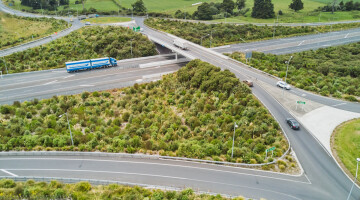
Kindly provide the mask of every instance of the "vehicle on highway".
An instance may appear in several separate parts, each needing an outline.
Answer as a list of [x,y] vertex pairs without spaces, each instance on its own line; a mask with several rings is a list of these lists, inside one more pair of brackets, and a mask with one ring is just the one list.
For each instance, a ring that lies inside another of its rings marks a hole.
[[245,80],[242,82],[246,84],[250,87],[253,87],[253,82],[250,80]]
[[287,118],[286,121],[287,123],[290,127],[291,128],[295,130],[296,130],[300,129],[300,125],[299,124],[295,119],[291,118]]
[[86,22],[85,25],[91,25],[91,23],[90,22]]
[[65,63],[67,71],[68,72],[72,72],[84,70],[89,70],[99,68],[114,66],[117,66],[117,61],[115,58],[109,57],[103,57],[105,58],[100,58],[87,60],[75,61],[67,62]]
[[183,40],[179,39],[175,39],[173,42],[174,45],[184,50],[186,50],[188,47],[187,42]]
[[278,81],[276,85],[281,88],[286,88],[284,89],[290,90],[291,89],[290,85],[286,83],[283,81]]
[[82,20],[87,18],[86,15],[80,15],[79,17],[78,15],[78,20]]

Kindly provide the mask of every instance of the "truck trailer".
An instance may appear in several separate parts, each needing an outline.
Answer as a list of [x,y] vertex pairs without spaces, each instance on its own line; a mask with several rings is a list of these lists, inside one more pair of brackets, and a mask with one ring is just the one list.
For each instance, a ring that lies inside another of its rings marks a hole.
[[179,39],[175,39],[173,42],[174,45],[184,50],[187,49],[188,46],[186,41]]
[[67,71],[67,72],[71,72],[83,70],[88,70],[105,67],[116,66],[117,66],[117,62],[115,58],[107,57],[103,57],[105,58],[101,58],[86,60],[75,61],[67,62],[65,63]]

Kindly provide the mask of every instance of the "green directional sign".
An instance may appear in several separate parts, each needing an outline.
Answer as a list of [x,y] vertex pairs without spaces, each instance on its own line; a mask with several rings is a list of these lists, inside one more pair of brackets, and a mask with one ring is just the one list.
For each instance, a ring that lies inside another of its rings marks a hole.
[[138,32],[140,32],[140,26],[136,27],[133,27],[133,31]]
[[297,101],[297,104],[305,104],[305,102],[303,101]]
[[266,149],[266,152],[269,152],[275,150],[275,147],[270,147],[272,148]]

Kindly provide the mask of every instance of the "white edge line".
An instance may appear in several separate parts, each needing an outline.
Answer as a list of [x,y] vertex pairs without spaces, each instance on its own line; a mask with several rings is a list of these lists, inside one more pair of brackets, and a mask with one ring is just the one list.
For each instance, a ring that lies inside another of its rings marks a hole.
[[[83,161],[104,162],[125,163],[142,164],[153,165],[170,166],[184,168],[196,169],[212,171],[234,174],[242,175],[259,177],[264,178],[287,181],[294,182],[298,183],[311,184],[311,183],[293,180],[289,179],[279,178],[267,176],[252,174],[250,174],[239,172],[228,171],[215,169],[198,167],[190,166],[178,165],[168,164],[158,163],[154,163],[134,161],[125,161],[105,160],[84,159],[69,159],[59,158],[61,159],[55,158],[6,158],[4,159],[0,158],[0,160],[31,160],[35,159],[42,160],[54,160],[75,161]],[[288,176],[290,175],[284,174],[279,174],[284,176]],[[14,170],[20,170],[18,169],[11,169]],[[29,169],[22,169],[25,170],[31,170]],[[261,171],[265,173],[267,172],[265,171]],[[242,170],[246,170],[248,169],[244,169]],[[36,170],[38,169],[33,169]]]
[[4,169],[0,169],[0,171],[1,171],[12,176],[17,177],[18,175],[12,173]]

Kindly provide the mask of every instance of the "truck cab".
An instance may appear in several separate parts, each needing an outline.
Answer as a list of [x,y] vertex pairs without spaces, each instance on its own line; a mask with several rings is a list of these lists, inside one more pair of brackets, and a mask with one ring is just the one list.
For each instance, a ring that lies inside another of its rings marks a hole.
[[112,65],[113,66],[117,66],[117,60],[114,58],[110,57],[110,61]]

